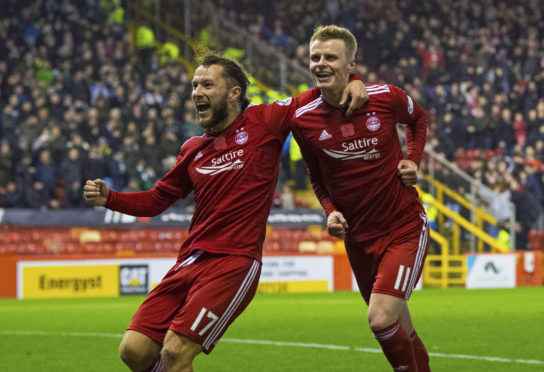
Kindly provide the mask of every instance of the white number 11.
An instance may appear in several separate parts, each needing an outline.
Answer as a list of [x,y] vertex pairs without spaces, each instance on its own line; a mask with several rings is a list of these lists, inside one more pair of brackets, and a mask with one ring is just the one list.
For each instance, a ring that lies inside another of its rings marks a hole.
[[213,313],[205,308],[203,307],[189,330],[194,331],[196,330],[205,314],[207,313],[207,317],[211,319],[211,320],[197,335],[201,336],[218,320],[218,316]]

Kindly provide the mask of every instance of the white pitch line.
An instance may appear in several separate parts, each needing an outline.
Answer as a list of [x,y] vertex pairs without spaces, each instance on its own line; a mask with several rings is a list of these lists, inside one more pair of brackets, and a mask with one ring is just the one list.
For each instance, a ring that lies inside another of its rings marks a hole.
[[58,336],[81,337],[97,337],[118,338],[122,338],[123,334],[106,333],[86,332],[60,332],[38,331],[22,331],[4,330],[0,330],[0,334],[6,335],[29,336]]
[[[355,351],[369,353],[382,353],[382,349],[372,348],[362,348],[338,345],[318,344],[314,343],[286,342],[266,340],[238,339],[224,338],[219,341],[224,342],[249,344],[260,345],[269,345],[285,347],[297,347],[312,348],[334,350]],[[122,338],[124,334],[110,333],[80,332],[60,332],[38,331],[26,331],[0,330],[0,335],[33,336],[57,336],[80,337],[95,337],[118,338]],[[457,354],[450,354],[430,352],[428,356],[436,357],[477,360],[492,362],[524,364],[544,365],[544,361],[536,360],[517,359],[496,357],[480,356]]]

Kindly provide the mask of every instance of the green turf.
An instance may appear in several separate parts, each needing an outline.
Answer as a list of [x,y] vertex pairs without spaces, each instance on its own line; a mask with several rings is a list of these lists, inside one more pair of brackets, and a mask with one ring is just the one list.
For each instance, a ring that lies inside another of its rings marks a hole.
[[[357,293],[340,292],[320,294],[259,294],[242,315],[229,329],[210,356],[200,355],[195,361],[195,371],[390,371],[383,354],[361,351],[356,348],[378,349],[378,344],[371,336],[366,320],[366,307]],[[426,290],[414,293],[410,302],[416,328],[431,353],[494,357],[511,359],[538,360],[542,364],[528,364],[433,356],[431,364],[433,371],[544,371],[544,288],[519,288],[511,290],[466,290],[462,289]],[[0,300],[0,371],[125,371],[116,354],[120,336],[143,297],[124,297],[109,299],[18,300]],[[344,346],[346,350],[295,345],[255,344],[254,340]],[[25,330],[32,334],[20,334]],[[252,343],[241,343],[244,339]]]

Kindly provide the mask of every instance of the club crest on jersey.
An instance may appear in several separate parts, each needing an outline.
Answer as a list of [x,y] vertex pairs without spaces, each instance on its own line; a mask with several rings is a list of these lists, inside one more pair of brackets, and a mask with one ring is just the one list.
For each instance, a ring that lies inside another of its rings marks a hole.
[[353,124],[346,124],[341,126],[342,136],[345,137],[349,137],[354,135],[355,133]]
[[226,141],[224,136],[219,136],[221,137],[217,137],[214,142],[214,148],[217,150],[225,150],[227,147]]
[[235,142],[240,145],[241,145],[247,142],[248,138],[248,134],[241,127],[241,129],[236,131],[237,133],[235,137]]
[[366,125],[367,129],[373,132],[377,131],[380,128],[381,124],[380,120],[377,117],[373,116],[369,118],[368,118],[366,122]]

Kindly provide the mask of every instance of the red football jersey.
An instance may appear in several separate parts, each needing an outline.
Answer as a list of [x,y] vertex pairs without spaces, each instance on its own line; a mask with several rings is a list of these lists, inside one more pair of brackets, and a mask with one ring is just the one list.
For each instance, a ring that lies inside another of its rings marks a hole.
[[369,102],[346,118],[344,109],[336,108],[328,104],[320,97],[308,104],[297,109],[293,134],[299,144],[304,158],[307,164],[314,190],[327,214],[335,210],[341,211],[349,225],[346,240],[361,241],[381,235],[412,219],[418,219],[423,209],[415,189],[404,185],[397,173],[397,164],[404,158],[396,128],[397,123],[406,123],[407,147],[407,158],[419,165],[424,147],[426,135],[426,118],[424,110],[401,89],[391,85],[368,85]]
[[270,210],[278,175],[282,146],[290,130],[295,111],[300,106],[318,97],[319,91],[315,88],[294,98],[290,98],[267,105],[250,106],[236,118],[234,122],[218,135],[207,133],[200,137],[194,137],[185,142],[182,146],[175,165],[151,190],[133,193],[121,193],[110,191],[106,208],[137,216],[151,216],[158,215],[179,198],[183,198],[194,190],[195,209],[187,239],[182,244],[179,255],[184,255],[193,250],[200,249],[214,253],[244,255],[261,260],[267,220]]

